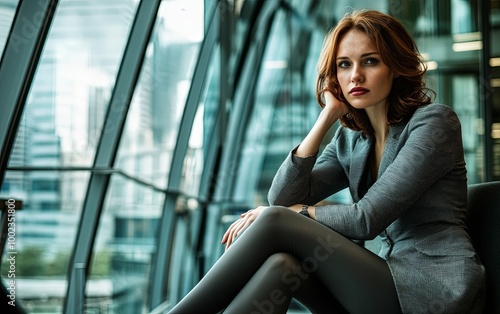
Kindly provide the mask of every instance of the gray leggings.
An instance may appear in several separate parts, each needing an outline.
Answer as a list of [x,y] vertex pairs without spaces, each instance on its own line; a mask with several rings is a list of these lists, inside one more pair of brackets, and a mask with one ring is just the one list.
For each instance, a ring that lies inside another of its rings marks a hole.
[[275,206],[266,209],[223,255],[200,281],[169,313],[236,313],[267,314],[286,313],[292,297],[298,300],[313,313],[401,313],[398,299],[390,270],[383,259],[316,221],[298,214],[284,207]]

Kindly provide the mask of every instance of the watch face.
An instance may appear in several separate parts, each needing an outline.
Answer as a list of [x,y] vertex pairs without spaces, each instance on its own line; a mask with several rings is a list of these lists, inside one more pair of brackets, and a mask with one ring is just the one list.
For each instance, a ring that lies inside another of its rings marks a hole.
[[303,207],[301,211],[299,213],[307,217],[310,217],[308,211],[307,212],[307,207]]

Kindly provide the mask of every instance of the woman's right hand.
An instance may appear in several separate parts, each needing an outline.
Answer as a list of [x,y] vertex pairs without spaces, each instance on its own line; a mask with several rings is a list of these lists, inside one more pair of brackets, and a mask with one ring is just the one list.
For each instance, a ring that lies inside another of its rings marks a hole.
[[341,101],[336,99],[330,91],[325,91],[323,95],[325,106],[320,112],[316,121],[312,128],[297,148],[294,153],[296,156],[304,158],[317,153],[324,138],[328,131],[341,116],[349,113],[347,105]]
[[349,113],[349,111],[347,105],[343,102],[335,98],[331,92],[326,90],[323,94],[323,95],[325,102],[325,106],[323,110],[325,110],[329,111],[333,113],[337,113],[339,117],[348,113]]
[[225,245],[225,249],[226,251],[233,242],[234,242],[235,238],[245,231],[248,226],[255,221],[260,214],[266,207],[264,206],[260,206],[254,209],[253,209],[241,214],[240,218],[232,224],[228,229],[223,236],[221,243]]

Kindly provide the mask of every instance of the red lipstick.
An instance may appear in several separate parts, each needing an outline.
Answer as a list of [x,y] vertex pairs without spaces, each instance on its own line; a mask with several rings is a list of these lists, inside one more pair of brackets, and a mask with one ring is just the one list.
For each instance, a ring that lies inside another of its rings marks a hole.
[[369,90],[365,88],[361,87],[353,87],[349,92],[349,94],[352,94],[354,96],[360,96],[365,94],[369,92]]

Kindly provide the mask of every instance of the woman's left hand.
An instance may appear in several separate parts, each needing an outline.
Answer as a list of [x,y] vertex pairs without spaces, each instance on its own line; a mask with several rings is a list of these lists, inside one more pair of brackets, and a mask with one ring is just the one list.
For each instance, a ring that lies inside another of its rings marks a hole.
[[253,209],[241,214],[241,218],[234,222],[228,229],[223,236],[221,243],[225,245],[225,249],[226,251],[233,242],[234,242],[235,238],[245,231],[251,223],[253,223],[264,209],[268,207],[265,206],[260,206],[254,209]]

